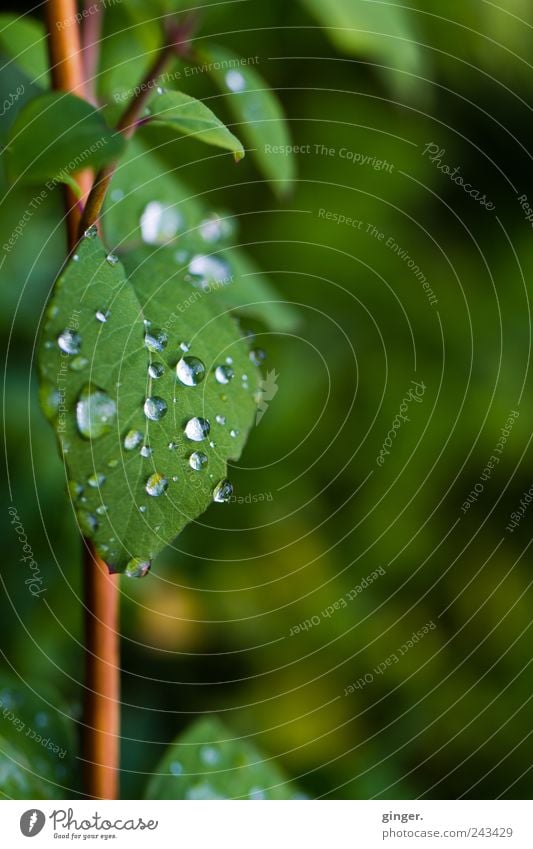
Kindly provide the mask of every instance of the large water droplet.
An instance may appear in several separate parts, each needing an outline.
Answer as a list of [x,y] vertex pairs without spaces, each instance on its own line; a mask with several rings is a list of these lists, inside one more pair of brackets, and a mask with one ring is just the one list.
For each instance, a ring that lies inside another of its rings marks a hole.
[[186,424],[184,430],[188,440],[199,442],[204,440],[208,437],[210,430],[210,424],[208,420],[200,417],[192,417]]
[[150,328],[146,330],[144,338],[146,347],[151,351],[160,353],[166,348],[168,340],[167,334],[161,329]]
[[151,567],[151,561],[140,557],[132,557],[125,568],[124,573],[128,578],[141,578],[147,575]]
[[148,374],[150,378],[155,379],[159,379],[164,373],[164,367],[161,363],[155,362],[149,364],[148,370]]
[[141,232],[143,241],[148,244],[165,244],[172,240],[176,235],[183,223],[182,215],[173,207],[166,207],[161,203],[157,201],[151,201],[145,208],[141,216],[140,223]]
[[87,439],[96,439],[109,432],[116,415],[116,404],[105,392],[92,384],[86,384],[81,391],[76,406],[76,420],[79,433]]
[[231,69],[227,72],[225,76],[225,82],[229,90],[235,93],[243,91],[246,87],[246,81],[243,75],[239,71]]
[[195,357],[183,357],[178,362],[176,366],[176,373],[179,380],[182,384],[191,387],[197,386],[204,378],[205,374],[205,366],[202,361]]
[[155,472],[146,480],[145,488],[148,495],[156,497],[162,495],[166,490],[168,486],[168,481],[162,474]]
[[208,465],[208,458],[206,454],[200,451],[192,453],[189,457],[189,464],[192,469],[198,472]]
[[138,430],[130,429],[124,438],[124,448],[129,451],[135,449],[139,445],[143,438],[143,434]]
[[152,396],[147,398],[144,404],[144,412],[147,418],[154,421],[162,419],[167,412],[168,408],[166,401],[162,398],[157,396]]
[[218,365],[215,370],[215,377],[216,381],[220,384],[227,384],[233,379],[235,374],[233,369],[228,365]]
[[218,503],[224,503],[229,501],[233,493],[233,487],[229,480],[223,478],[215,487],[213,493],[213,500]]
[[57,337],[57,342],[60,349],[65,353],[71,355],[78,354],[81,349],[82,340],[80,335],[74,330],[67,328]]

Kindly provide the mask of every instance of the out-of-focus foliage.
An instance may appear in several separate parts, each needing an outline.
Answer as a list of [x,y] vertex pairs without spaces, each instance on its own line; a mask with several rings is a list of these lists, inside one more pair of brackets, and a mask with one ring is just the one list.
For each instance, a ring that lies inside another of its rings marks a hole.
[[[277,90],[296,145],[297,180],[290,201],[277,201],[248,158],[229,171],[216,154],[155,126],[142,131],[159,161],[191,188],[191,199],[224,218],[231,209],[239,229],[232,242],[244,247],[300,316],[298,329],[278,333],[250,320],[277,388],[233,476],[236,500],[220,510],[216,505],[159,558],[143,585],[123,584],[124,795],[139,798],[165,747],[195,714],[222,712],[234,736],[252,736],[309,794],[333,797],[529,797],[530,596],[528,512],[512,534],[505,529],[531,484],[531,381],[529,376],[531,231],[517,198],[529,192],[533,170],[528,150],[532,7],[523,0],[506,3],[426,3],[421,11],[397,5],[407,32],[415,32],[426,82],[392,84],[371,62],[399,67],[387,48],[333,48],[330,38],[300,4],[219,4],[206,14],[195,47],[208,37],[241,54],[260,57],[256,69]],[[29,594],[20,544],[7,517],[0,636],[4,652],[24,681],[48,679],[69,699],[79,700],[82,614],[79,598],[79,540],[51,435],[38,410],[33,368],[34,342],[52,280],[64,257],[59,188],[34,208],[32,190],[9,188],[0,207],[1,233],[23,232],[3,255],[0,313],[8,346],[6,432],[11,494],[47,589],[37,598]],[[183,56],[164,85],[207,100],[217,115],[232,114],[223,94],[213,98],[212,82]],[[425,385],[421,403],[413,401],[382,467],[375,463],[413,379]],[[495,204],[494,212],[482,207],[423,153],[435,144],[444,163]],[[10,64],[2,78],[2,101],[24,80],[27,92],[2,117],[2,139],[32,84]],[[104,86],[113,111],[123,53],[108,40]],[[512,411],[518,411],[498,462],[488,475],[484,471]],[[136,4],[138,18],[126,35],[133,43],[152,4]],[[126,86],[135,85],[147,56],[141,43]],[[126,26],[118,4],[109,11],[106,33]],[[111,242],[129,238],[109,216]],[[463,513],[466,498],[482,482],[482,490]],[[411,638],[429,623],[436,625],[421,638]],[[430,301],[416,265],[437,300]],[[362,224],[337,223],[340,215]]]

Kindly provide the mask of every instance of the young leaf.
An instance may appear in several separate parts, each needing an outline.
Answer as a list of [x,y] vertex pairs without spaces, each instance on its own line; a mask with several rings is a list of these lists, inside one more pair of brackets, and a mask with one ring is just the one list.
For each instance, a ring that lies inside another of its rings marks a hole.
[[273,761],[265,759],[253,745],[242,739],[234,739],[234,735],[215,717],[207,717],[197,721],[170,746],[149,782],[146,793],[146,799],[170,799],[209,800],[224,799],[275,800],[304,798]]
[[[227,95],[226,101],[236,120],[239,124],[239,130],[245,138],[260,169],[266,178],[273,181],[274,187],[280,194],[290,188],[295,173],[294,158],[290,151],[291,141],[288,125],[278,98],[259,73],[236,54],[229,50],[210,43],[199,51],[199,55],[216,84]],[[273,148],[277,149],[275,153],[271,152]]]
[[65,798],[66,789],[71,789],[74,780],[73,771],[76,754],[74,724],[62,711],[58,694],[42,682],[34,683],[35,693],[27,686],[23,687],[19,680],[3,671],[0,675],[0,792],[11,798],[23,799],[34,798]]
[[326,4],[319,0],[300,0],[303,4],[325,29],[328,36],[335,46],[341,51],[355,56],[368,57],[396,69],[391,71],[378,67],[378,72],[386,76],[395,90],[401,95],[410,93],[420,82],[416,76],[424,72],[424,58],[406,11],[396,0],[385,2],[378,0],[331,0]]
[[207,106],[200,101],[181,92],[171,91],[156,95],[150,102],[149,111],[152,122],[170,127],[183,135],[190,135],[205,143],[226,149],[232,152],[237,162],[243,158],[245,154],[241,143],[216,116]]
[[10,130],[7,142],[6,161],[7,176],[11,181],[20,180],[25,183],[41,183],[51,179],[73,184],[73,173],[88,167],[96,167],[117,157],[123,149],[123,137],[111,130],[97,110],[85,101],[71,94],[53,92],[36,97],[27,103],[20,111]]
[[132,270],[130,283],[116,257],[107,256],[94,234],[86,237],[56,285],[39,354],[43,409],[54,425],[63,453],[72,498],[82,531],[94,539],[97,549],[111,569],[137,577],[145,574],[153,557],[214,501],[226,501],[232,491],[226,480],[227,460],[238,458],[253,420],[260,377],[234,321],[198,289],[185,280],[171,253],[159,253]]
[[42,24],[29,16],[23,16],[11,14],[0,14],[0,47],[29,77],[31,81],[37,83],[43,87],[47,86],[49,78],[45,31]]

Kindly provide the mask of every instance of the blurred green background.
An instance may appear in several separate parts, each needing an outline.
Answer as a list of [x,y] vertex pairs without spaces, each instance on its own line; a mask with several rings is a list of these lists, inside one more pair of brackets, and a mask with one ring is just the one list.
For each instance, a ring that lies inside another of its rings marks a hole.
[[[312,796],[332,798],[528,798],[531,792],[531,670],[530,508],[512,534],[505,528],[531,483],[530,273],[532,233],[518,198],[533,191],[530,146],[533,10],[525,0],[507,0],[504,10],[483,0],[403,7],[400,24],[417,45],[406,52],[399,20],[388,18],[393,31],[365,39],[350,31],[324,31],[308,4],[245,1],[205,9],[200,34],[260,60],[256,68],[280,94],[294,143],[310,150],[296,155],[297,178],[291,195],[279,199],[248,157],[238,166],[179,140],[158,152],[214,211],[235,213],[236,243],[245,246],[286,300],[297,304],[301,324],[292,333],[278,334],[253,325],[280,387],[231,476],[242,503],[214,506],[165,551],[144,581],[121,580],[123,643],[123,796],[137,798],[169,741],[197,715],[217,712],[237,735],[249,736]],[[22,237],[0,266],[1,319],[6,351],[4,426],[9,490],[43,576],[46,593],[34,599],[24,584],[19,543],[4,509],[0,644],[6,665],[40,693],[40,681],[54,685],[75,713],[80,700],[82,667],[79,541],[53,436],[38,407],[33,357],[43,308],[65,251],[58,191],[35,212]],[[382,466],[375,461],[413,380],[426,386],[421,403],[412,402]],[[465,513],[461,507],[481,477],[513,409],[519,412],[500,457],[476,501]],[[429,143],[444,149],[441,159],[496,205],[486,210],[423,153]],[[11,233],[35,192],[30,188],[13,191],[0,207],[3,233]],[[184,91],[205,98],[221,118],[232,119],[206,74],[180,80]],[[128,34],[128,47],[146,51],[151,31],[138,4],[139,23]],[[321,613],[379,568],[385,572],[329,617]],[[428,622],[436,625],[394,663],[389,659]],[[337,0],[329,9],[331,27],[341,25],[350,0]],[[118,3],[107,11],[109,34],[123,24],[125,12]],[[432,304],[408,262],[410,257],[424,274],[436,299]],[[320,209],[359,220],[359,228],[326,220]],[[318,624],[291,636],[291,628],[314,617]],[[376,169],[360,157],[384,159],[393,167]],[[345,696],[345,688],[367,675],[366,684]],[[139,59],[127,71],[135,81],[143,66]],[[14,88],[5,70],[2,99]],[[393,238],[404,258],[386,245]],[[315,144],[334,151],[317,154]],[[342,150],[358,153],[353,163]]]

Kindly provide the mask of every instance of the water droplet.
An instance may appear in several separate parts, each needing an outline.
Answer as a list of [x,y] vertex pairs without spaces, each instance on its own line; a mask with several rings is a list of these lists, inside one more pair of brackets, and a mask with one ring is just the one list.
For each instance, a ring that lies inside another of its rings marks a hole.
[[215,213],[202,221],[198,227],[201,237],[206,244],[214,244],[225,238],[231,237],[235,229],[233,219],[227,217],[223,219],[219,214]]
[[213,746],[209,746],[205,745],[200,750],[200,758],[205,765],[213,766],[217,764],[220,760],[220,752]]
[[57,338],[57,343],[59,347],[64,353],[72,355],[77,354],[80,352],[82,341],[81,336],[73,330],[66,328]]
[[183,772],[183,768],[182,764],[178,761],[172,761],[169,767],[170,774],[174,775],[175,776],[181,775]]
[[163,418],[167,412],[168,408],[166,401],[162,398],[157,396],[152,396],[147,398],[144,404],[144,412],[147,418],[153,421],[157,421]]
[[168,486],[168,481],[162,474],[155,472],[147,479],[145,487],[147,493],[151,496],[157,497],[163,494],[166,490]]
[[48,715],[44,712],[40,711],[35,716],[35,723],[41,728],[47,727],[49,723],[49,719]]
[[179,380],[184,385],[192,387],[198,385],[203,379],[205,375],[205,366],[203,362],[197,358],[193,357],[183,357],[178,362],[176,366],[176,373]]
[[88,485],[94,488],[99,488],[104,484],[106,479],[104,475],[100,473],[93,473],[87,480]]
[[107,321],[110,315],[110,311],[102,310],[97,310],[95,314],[95,316],[96,320],[102,323],[108,322]]
[[209,434],[210,430],[210,425],[208,420],[200,417],[192,417],[186,424],[184,430],[188,440],[199,442],[205,440]]
[[82,495],[83,491],[83,486],[79,483],[71,479],[68,483],[68,490],[70,495],[72,499],[78,499]]
[[72,257],[72,259],[74,262],[78,262],[79,260],[79,256],[78,254],[74,254]]
[[238,436],[239,432],[239,430],[237,429],[231,429],[230,432],[230,437],[235,438]]
[[172,477],[172,481],[175,482],[179,481],[177,480],[179,479],[177,475],[175,475]]
[[198,451],[192,453],[189,458],[189,464],[192,469],[196,471],[202,470],[208,463],[208,458],[206,454],[202,452]]
[[81,435],[88,439],[95,439],[101,437],[109,431],[116,415],[116,404],[104,391],[91,384],[86,384],[81,391],[76,406],[76,420],[78,429]]
[[217,286],[224,285],[231,281],[231,273],[230,268],[227,262],[215,256],[211,256],[199,254],[192,258],[188,266],[189,273],[196,279],[193,281],[195,285],[207,292],[213,283]]
[[168,340],[166,333],[162,330],[158,329],[147,329],[145,333],[144,339],[146,347],[151,351],[160,353],[166,348]]
[[186,353],[190,351],[190,343],[185,342],[181,342],[179,346],[182,351]]
[[76,372],[81,371],[87,367],[89,363],[88,359],[80,355],[76,355],[69,361],[69,365],[70,369]]
[[264,789],[258,787],[254,787],[250,789],[249,798],[252,800],[265,800],[267,797]]
[[96,509],[96,513],[99,515],[105,515],[105,514],[108,510],[108,506],[104,504],[100,504]]
[[225,362],[230,365],[234,364],[233,363],[233,359],[231,356],[227,356]]
[[226,418],[224,415],[220,415],[220,414],[216,416],[216,422],[222,426],[226,424]]
[[50,421],[54,421],[58,411],[58,409],[61,399],[58,389],[50,383],[44,383],[40,385],[39,393],[40,403],[46,418]]
[[117,202],[123,199],[125,194],[123,190],[119,188],[118,188],[111,190],[110,197],[113,202]]
[[124,573],[128,578],[141,578],[147,575],[151,567],[151,561],[140,557],[132,557],[125,568]]
[[149,458],[153,453],[153,451],[149,446],[145,445],[140,449],[140,455],[144,458]]
[[128,432],[124,438],[124,448],[129,451],[135,449],[139,445],[143,438],[142,432],[133,429],[128,431]]
[[246,81],[243,75],[239,71],[231,69],[227,72],[225,76],[225,82],[229,90],[235,93],[242,91],[246,88]]
[[170,441],[167,446],[169,450],[175,450],[178,446],[176,442]]
[[140,226],[142,238],[145,243],[154,245],[165,244],[172,240],[176,235],[183,223],[182,215],[173,207],[166,207],[161,203],[157,201],[152,201],[147,204],[141,216],[140,222]]
[[223,478],[215,487],[213,493],[213,500],[218,503],[223,503],[229,501],[233,492],[233,487],[229,480]]
[[220,384],[227,384],[233,379],[235,374],[233,369],[227,365],[221,365],[216,367],[215,372],[215,377],[216,381]]
[[149,364],[148,371],[148,375],[153,379],[159,379],[164,373],[164,367],[161,363],[155,362]]
[[118,465],[118,459],[114,458],[115,459],[111,459],[107,462],[107,466],[112,469],[112,468],[116,468]]
[[215,448],[216,447],[216,443],[214,441],[210,441],[209,444],[211,448]]
[[145,513],[147,509],[146,505],[140,505],[138,509],[139,509],[139,512],[144,513]]
[[51,304],[47,309],[47,310],[46,314],[49,319],[53,319],[56,318],[59,313],[59,309],[55,304]]
[[261,349],[254,349],[249,352],[249,357],[252,363],[256,366],[260,366],[265,359],[266,355],[265,351]]
[[119,257],[112,253],[110,253],[106,256],[106,260],[109,265],[114,266],[118,264],[119,262]]
[[94,224],[89,227],[89,228],[85,230],[84,235],[86,238],[93,239],[97,236],[97,231],[98,233],[97,226]]
[[84,536],[92,536],[98,528],[98,522],[95,516],[84,510],[78,510],[77,515],[78,521],[81,531]]

